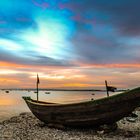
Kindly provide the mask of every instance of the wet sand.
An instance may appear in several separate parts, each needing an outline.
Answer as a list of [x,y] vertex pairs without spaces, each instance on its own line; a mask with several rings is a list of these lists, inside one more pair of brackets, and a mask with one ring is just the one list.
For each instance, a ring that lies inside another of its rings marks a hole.
[[138,114],[138,119],[134,122],[128,122],[125,118],[117,122],[118,126],[117,130],[113,131],[107,131],[104,129],[87,129],[81,128],[83,129],[78,129],[66,128],[62,130],[54,128],[50,128],[46,125],[45,127],[42,122],[40,122],[37,118],[32,115],[32,113],[26,112],[27,113],[22,113],[18,116],[13,117],[0,123],[0,140],[130,140],[140,140],[140,109],[137,109],[136,114]]

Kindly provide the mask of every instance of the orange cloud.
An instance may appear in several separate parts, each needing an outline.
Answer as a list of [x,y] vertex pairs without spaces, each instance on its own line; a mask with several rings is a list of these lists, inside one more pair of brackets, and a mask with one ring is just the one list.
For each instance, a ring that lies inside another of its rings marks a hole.
[[[7,62],[0,61],[0,78],[1,86],[0,88],[17,88],[15,87],[22,88],[35,88],[36,84],[36,74],[39,73],[40,80],[41,82],[39,86],[41,87],[39,88],[73,88],[71,87],[78,88],[91,88],[98,87],[96,88],[104,87],[104,80],[108,80],[109,84],[122,88],[132,87],[136,86],[140,82],[140,78],[138,69],[140,68],[140,64],[102,64],[104,65],[99,64],[95,64],[91,65],[87,64],[80,64],[80,66],[76,67],[64,67],[58,66],[60,67],[50,66],[40,66],[32,65],[34,66],[18,64]],[[131,70],[131,68],[135,68],[136,72],[135,71],[129,72],[125,72],[125,70]],[[114,68],[118,68],[119,69],[114,69]]]
[[6,67],[17,68],[21,67],[19,68],[24,68],[26,66],[24,65],[13,63],[2,61],[0,61],[0,67]]
[[99,87],[103,87],[105,85],[99,84],[88,84],[84,83],[86,84],[82,83],[67,83],[62,86],[67,87],[78,87],[78,88],[82,87],[80,88],[85,87],[92,87],[93,89],[94,86]]
[[[89,68],[93,68],[91,67],[98,68],[140,68],[140,64],[138,63],[122,64],[116,63],[118,64],[90,64],[78,62],[73,62],[76,66],[77,64],[76,68],[81,68],[79,67],[83,68],[81,67]],[[66,67],[64,66],[45,66],[41,65],[37,66],[39,65],[33,65],[21,64],[11,63],[13,62],[0,61],[0,67],[6,67],[21,68],[26,68],[30,66],[31,67],[40,67],[45,68],[45,67],[49,68],[53,69],[52,68],[56,69],[56,67],[59,68],[67,68],[67,65]]]
[[2,82],[9,83],[19,83],[19,81],[11,78],[0,78],[0,80],[1,84],[5,84]]
[[85,63],[79,65],[82,67],[90,68],[94,67],[95,68],[140,68],[140,64],[139,63],[137,64],[130,64],[132,63],[128,64],[83,64]]

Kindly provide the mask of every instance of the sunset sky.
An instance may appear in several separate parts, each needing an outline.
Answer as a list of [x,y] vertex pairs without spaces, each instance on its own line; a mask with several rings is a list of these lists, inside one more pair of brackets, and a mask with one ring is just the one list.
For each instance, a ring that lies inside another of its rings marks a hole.
[[62,0],[1,0],[0,3],[0,88],[34,88],[36,83],[36,75],[38,72],[40,79],[40,88],[71,88],[104,89],[104,80],[108,80],[108,83],[119,88],[131,88],[140,86],[140,0]]

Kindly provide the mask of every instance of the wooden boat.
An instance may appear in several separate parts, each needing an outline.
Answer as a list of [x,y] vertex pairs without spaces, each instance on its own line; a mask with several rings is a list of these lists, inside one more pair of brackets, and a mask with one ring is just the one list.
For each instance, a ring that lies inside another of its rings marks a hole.
[[45,94],[50,94],[50,92],[45,92]]
[[23,97],[23,98],[34,115],[40,120],[48,124],[60,124],[64,126],[98,126],[104,124],[112,124],[125,117],[132,113],[135,109],[136,108],[140,106],[140,87],[132,90],[126,91],[122,93],[111,96],[96,100],[92,100],[84,102],[79,103],[67,104],[50,103],[33,100],[29,97]]
[[7,91],[6,89],[5,93],[9,93],[8,89]]

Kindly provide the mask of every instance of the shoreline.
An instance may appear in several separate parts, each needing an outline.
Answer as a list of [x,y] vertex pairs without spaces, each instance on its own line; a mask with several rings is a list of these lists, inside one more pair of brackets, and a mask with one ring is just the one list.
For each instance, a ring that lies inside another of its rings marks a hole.
[[108,132],[105,132],[104,130],[86,129],[82,128],[82,129],[69,128],[61,130],[53,128],[49,128],[46,124],[45,127],[42,122],[41,122],[30,112],[21,113],[20,115],[16,116],[13,117],[0,123],[0,139],[3,140],[29,140],[118,140],[116,139],[121,140],[121,139],[126,140],[124,139],[138,140],[140,137],[140,108],[138,108],[136,112],[137,115],[138,113],[138,117],[136,121],[137,122],[129,122],[125,119],[123,119],[118,122],[117,121],[118,126],[117,130]]

